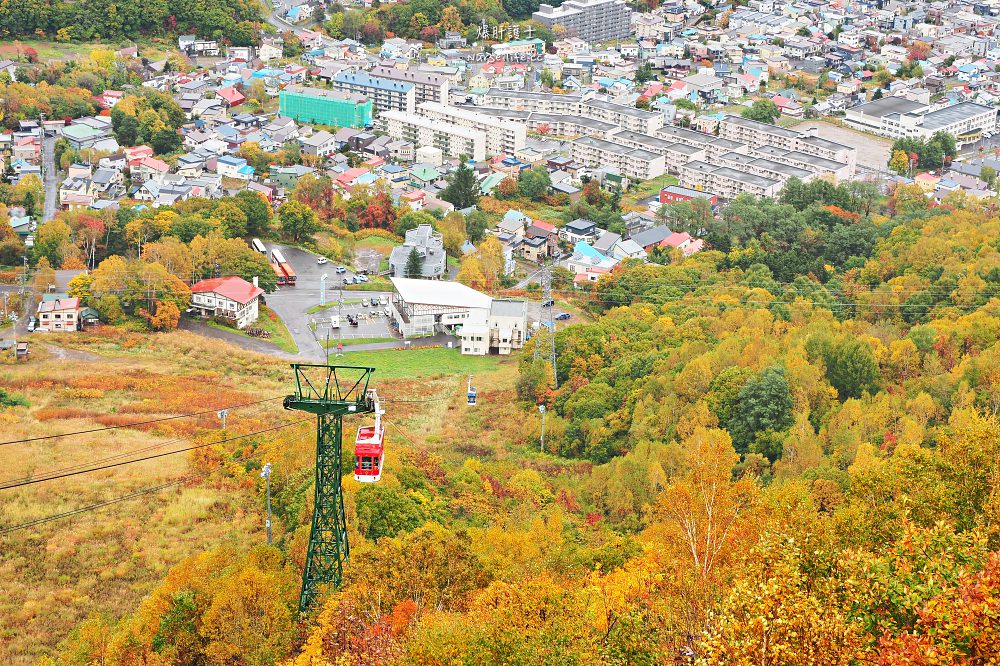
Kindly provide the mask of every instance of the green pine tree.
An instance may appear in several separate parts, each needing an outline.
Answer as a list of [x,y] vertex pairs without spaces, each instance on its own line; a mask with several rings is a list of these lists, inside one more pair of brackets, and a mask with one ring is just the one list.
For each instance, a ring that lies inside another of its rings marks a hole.
[[410,278],[418,278],[422,277],[422,263],[420,255],[415,247],[410,250],[405,267],[405,277]]
[[474,172],[467,165],[463,155],[460,166],[452,176],[448,186],[441,193],[441,199],[450,202],[459,210],[465,209],[475,205],[478,201],[480,195],[478,183]]

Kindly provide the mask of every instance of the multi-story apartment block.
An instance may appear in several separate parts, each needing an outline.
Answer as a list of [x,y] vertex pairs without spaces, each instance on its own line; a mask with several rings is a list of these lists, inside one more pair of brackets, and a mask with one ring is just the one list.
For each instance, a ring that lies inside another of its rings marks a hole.
[[444,105],[433,102],[424,102],[417,107],[422,115],[437,120],[482,131],[486,134],[486,150],[488,155],[512,155],[523,150],[526,144],[527,127],[523,124],[507,120],[497,116],[480,113],[472,110]]
[[[857,152],[854,148],[819,137],[814,129],[803,132],[742,118],[741,116],[727,115],[719,124],[719,137],[746,144],[754,149],[764,146],[769,146],[788,151],[798,151],[843,163],[848,165],[847,178],[852,177],[855,171]],[[996,121],[996,112],[990,109],[995,127]],[[851,122],[849,111],[847,121]]]
[[624,0],[568,0],[556,8],[547,4],[541,4],[538,10],[532,14],[532,19],[542,23],[551,29],[561,25],[568,36],[575,36],[593,43],[628,37],[630,33],[632,12]]
[[647,134],[652,133],[664,126],[664,114],[646,111],[632,107],[596,99],[582,101],[580,115],[590,118],[615,123],[626,129]]
[[559,95],[544,92],[522,91],[507,91],[491,88],[483,98],[482,106],[521,111],[579,115],[582,96],[577,94]]
[[279,96],[279,114],[299,122],[316,123],[332,126],[357,128],[369,126],[372,122],[372,100],[367,96],[343,91],[314,88],[293,84],[282,89]]
[[414,113],[416,105],[416,86],[411,83],[371,76],[365,72],[353,72],[344,70],[337,73],[331,81],[333,89],[368,96],[373,102],[374,109],[378,112],[393,110]]
[[613,167],[623,175],[634,180],[647,180],[664,174],[666,170],[664,156],[651,151],[632,147],[606,140],[592,137],[582,137],[571,141],[571,154],[573,159],[589,167]]
[[742,193],[749,193],[759,197],[775,197],[783,186],[783,181],[760,176],[727,166],[719,166],[700,161],[693,161],[679,167],[679,183],[682,187],[711,192],[725,199],[732,199]]
[[465,156],[476,161],[484,160],[486,156],[486,134],[482,131],[460,126],[418,115],[397,111],[388,111],[380,114],[380,118],[388,135],[392,138],[411,142],[418,147],[434,147],[439,149],[446,155],[453,157]]
[[371,74],[379,78],[413,84],[416,90],[416,103],[435,102],[442,104],[448,104],[450,83],[447,77],[431,73],[407,69],[402,69],[386,66],[378,66],[371,70]]

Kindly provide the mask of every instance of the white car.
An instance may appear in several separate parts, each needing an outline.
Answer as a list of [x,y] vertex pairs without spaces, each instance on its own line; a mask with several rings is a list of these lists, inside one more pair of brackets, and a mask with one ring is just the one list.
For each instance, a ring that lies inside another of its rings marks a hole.
[[321,256],[317,258],[317,264],[322,265],[323,265],[329,262],[328,258]]

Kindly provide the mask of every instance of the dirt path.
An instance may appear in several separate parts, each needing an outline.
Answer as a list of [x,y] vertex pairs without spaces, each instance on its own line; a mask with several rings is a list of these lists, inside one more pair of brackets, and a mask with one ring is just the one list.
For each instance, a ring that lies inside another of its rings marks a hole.
[[79,350],[69,349],[49,344],[44,345],[46,350],[59,360],[71,360],[87,362],[93,362],[99,359],[99,356],[90,352]]

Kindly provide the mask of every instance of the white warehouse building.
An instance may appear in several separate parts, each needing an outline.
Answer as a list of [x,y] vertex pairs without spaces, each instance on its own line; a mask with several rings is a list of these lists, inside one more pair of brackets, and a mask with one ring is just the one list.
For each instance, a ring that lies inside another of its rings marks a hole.
[[394,290],[390,300],[390,314],[405,339],[442,332],[457,335],[462,339],[461,350],[463,354],[484,355],[489,353],[508,354],[523,347],[527,330],[527,302],[493,298],[460,283],[391,277]]

